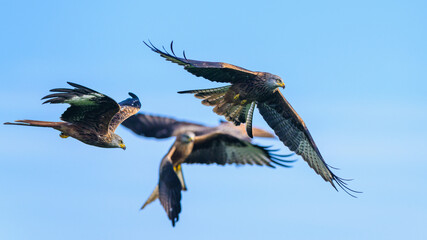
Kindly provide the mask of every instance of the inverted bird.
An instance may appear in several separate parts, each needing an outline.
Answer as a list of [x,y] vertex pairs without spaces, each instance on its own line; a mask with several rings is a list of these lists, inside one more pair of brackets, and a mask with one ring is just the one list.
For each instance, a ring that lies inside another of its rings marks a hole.
[[181,191],[186,189],[183,177],[181,164],[191,164],[195,163],[206,164],[211,164],[215,163],[220,165],[231,164],[252,164],[269,166],[273,168],[277,165],[285,167],[291,167],[286,164],[295,161],[282,159],[291,155],[281,155],[275,154],[267,148],[252,144],[249,141],[240,139],[220,130],[197,136],[194,132],[188,131],[177,135],[174,143],[161,162],[159,172],[159,179],[158,184],[150,196],[141,208],[142,209],[150,203],[159,198],[162,205],[173,225],[179,220],[179,214],[181,211]]
[[72,137],[84,143],[98,147],[109,148],[119,148],[126,149],[123,139],[118,135],[114,133],[117,127],[125,120],[139,111],[141,104],[137,96],[132,93],[128,94],[132,97],[118,103],[111,98],[103,94],[78,84],[68,82],[73,88],[58,88],[49,90],[54,93],[46,96],[41,99],[48,99],[42,104],[49,103],[53,104],[62,103],[67,103],[71,105],[61,116],[61,122],[54,122],[30,120],[17,120],[13,123],[9,122],[3,123],[9,125],[16,125],[42,127],[49,127],[60,131],[60,138]]
[[202,105],[214,106],[214,112],[225,117],[229,121],[237,125],[245,123],[248,136],[253,137],[252,126],[252,120],[255,107],[257,107],[264,119],[283,143],[292,151],[301,156],[317,174],[332,185],[337,190],[335,183],[351,196],[355,197],[354,193],[361,193],[350,189],[347,185],[346,180],[335,175],[324,160],[304,122],[281,93],[278,88],[285,88],[285,84],[279,76],[266,72],[260,72],[248,70],[231,64],[220,62],[212,62],[187,59],[183,51],[183,58],[177,57],[173,49],[173,42],[170,43],[171,54],[163,48],[164,52],[155,47],[152,43],[148,44],[144,42],[149,48],[167,60],[182,66],[189,72],[198,77],[202,77],[215,82],[232,83],[229,85],[217,88],[182,91],[177,93],[190,93],[202,100]]

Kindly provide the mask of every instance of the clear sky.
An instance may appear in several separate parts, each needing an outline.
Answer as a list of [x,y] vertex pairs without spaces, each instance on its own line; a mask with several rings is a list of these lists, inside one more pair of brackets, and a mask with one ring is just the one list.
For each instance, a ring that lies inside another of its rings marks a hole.
[[[41,105],[40,98],[47,94],[49,89],[67,86],[66,81],[76,82],[104,93],[119,101],[127,98],[127,92],[132,91],[140,97],[143,111],[216,126],[221,118],[190,95],[177,95],[178,90],[223,86],[191,75],[178,66],[165,61],[146,47],[141,41],[150,39],[157,46],[168,45],[173,39],[176,53],[186,50],[186,57],[193,59],[227,62],[253,70],[266,71],[281,76],[287,85],[283,93],[305,121],[327,163],[341,169],[334,171],[339,177],[356,179],[349,186],[364,193],[354,200],[343,192],[337,192],[299,158],[292,169],[243,166],[184,166],[184,173],[189,190],[183,193],[182,212],[174,229],[158,201],[139,212],[140,207],[157,183],[159,162],[172,144],[173,139],[160,141],[140,138],[121,126],[117,131],[127,144],[127,150],[95,148],[72,139],[60,139],[56,130],[0,125],[0,239],[271,239],[427,239],[426,221],[427,211],[427,143],[426,139],[427,105],[427,1],[421,1],[241,1],[66,1],[16,1],[2,0],[0,4],[0,110],[0,122],[27,119],[57,121],[67,105]],[[283,154],[290,151],[278,141],[256,139],[256,143],[276,146]],[[256,111],[254,125],[268,129],[267,125]]]

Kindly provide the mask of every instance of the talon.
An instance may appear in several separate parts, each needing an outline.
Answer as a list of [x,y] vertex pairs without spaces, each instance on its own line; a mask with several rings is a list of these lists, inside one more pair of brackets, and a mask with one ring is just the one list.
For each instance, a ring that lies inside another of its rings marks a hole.
[[62,138],[67,138],[70,136],[68,135],[67,135],[61,132],[59,136]]
[[180,164],[178,165],[173,167],[175,172],[180,170],[181,169],[181,165]]
[[234,100],[238,100],[240,96],[240,94],[238,94],[234,96]]

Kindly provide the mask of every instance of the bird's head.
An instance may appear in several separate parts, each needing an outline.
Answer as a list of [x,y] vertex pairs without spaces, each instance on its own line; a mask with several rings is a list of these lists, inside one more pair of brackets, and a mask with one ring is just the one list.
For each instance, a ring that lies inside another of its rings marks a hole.
[[271,73],[268,77],[267,82],[266,82],[269,89],[270,89],[274,90],[279,87],[285,88],[285,85],[283,81],[279,76],[272,74]]
[[180,142],[188,144],[189,143],[194,142],[195,136],[194,132],[186,132],[184,133],[179,136],[179,140]]
[[123,148],[121,149],[126,150],[126,147],[124,143],[122,138],[118,135],[117,134],[113,134],[112,141],[111,143],[112,147],[117,148]]

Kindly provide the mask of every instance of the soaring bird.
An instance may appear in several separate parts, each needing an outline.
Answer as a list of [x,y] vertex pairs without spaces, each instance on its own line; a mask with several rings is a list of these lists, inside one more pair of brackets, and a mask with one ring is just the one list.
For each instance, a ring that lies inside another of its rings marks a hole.
[[116,128],[126,119],[139,111],[141,104],[137,96],[132,93],[128,94],[132,97],[118,103],[111,98],[103,94],[83,86],[74,83],[68,82],[74,89],[62,88],[58,88],[49,90],[54,93],[46,96],[41,99],[48,99],[42,104],[49,103],[53,104],[62,103],[67,103],[71,105],[61,116],[62,122],[53,122],[30,120],[17,120],[13,123],[7,122],[3,124],[14,125],[45,127],[49,127],[60,131],[60,138],[66,138],[70,136],[80,141],[90,145],[106,148],[121,148],[125,151],[126,147],[121,137],[114,133]]
[[246,129],[248,136],[252,137],[252,120],[255,107],[257,107],[264,119],[283,143],[292,151],[301,156],[317,174],[332,185],[337,190],[335,183],[351,196],[356,197],[351,193],[360,193],[351,189],[347,185],[346,180],[337,176],[331,171],[329,166],[324,160],[312,137],[303,120],[292,107],[279,90],[279,87],[285,88],[285,84],[279,76],[266,72],[260,72],[248,70],[231,64],[220,62],[212,62],[187,59],[183,51],[183,58],[177,57],[173,50],[173,41],[170,46],[171,54],[163,48],[164,52],[155,47],[152,43],[148,44],[144,42],[149,48],[167,60],[180,65],[189,72],[198,77],[202,77],[215,82],[230,83],[232,84],[217,88],[192,90],[178,92],[181,93],[189,93],[193,94],[198,98],[203,99],[202,104],[209,106],[214,106],[213,112],[224,116],[227,120],[232,122],[236,125],[246,122]]
[[[206,134],[217,131],[221,131],[234,136],[240,139],[249,141],[251,140],[246,133],[243,125],[236,126],[229,122],[223,121],[217,126],[211,127],[196,123],[185,121],[181,121],[168,117],[159,116],[143,113],[138,113],[125,120],[121,125],[128,128],[138,135],[146,137],[152,137],[160,139],[167,138],[178,135],[185,132],[191,131],[197,136]],[[253,130],[253,135],[256,137],[275,138],[275,135],[262,129],[254,127]]]
[[267,148],[252,144],[247,140],[240,139],[224,131],[218,130],[197,136],[193,131],[186,131],[178,134],[174,143],[168,152],[161,161],[159,172],[159,179],[158,184],[141,209],[158,198],[166,212],[173,225],[179,220],[179,214],[181,211],[181,191],[186,190],[182,172],[181,164],[185,163],[190,164],[194,163],[207,164],[215,163],[220,165],[231,164],[252,164],[269,166],[273,168],[277,165],[286,167],[290,167],[284,163],[294,162],[291,160],[286,160],[282,158],[293,155],[281,155],[275,154]]

